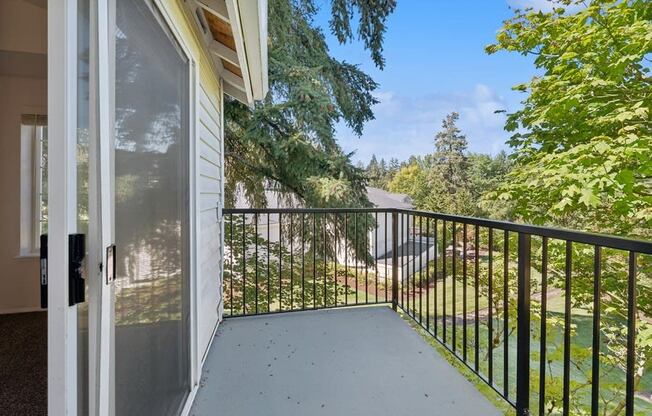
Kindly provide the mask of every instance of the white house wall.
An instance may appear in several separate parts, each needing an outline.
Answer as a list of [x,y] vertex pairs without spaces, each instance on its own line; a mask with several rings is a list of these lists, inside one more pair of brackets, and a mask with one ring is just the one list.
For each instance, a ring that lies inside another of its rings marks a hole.
[[222,270],[221,266],[222,258],[222,233],[221,222],[218,218],[218,206],[223,207],[223,167],[222,124],[221,104],[216,97],[211,97],[201,86],[198,96],[197,119],[197,144],[199,157],[197,163],[199,200],[197,205],[199,212],[198,231],[199,235],[198,278],[197,284],[198,294],[198,313],[197,317],[198,331],[198,343],[199,351],[205,354],[216,324],[221,318],[220,306],[222,301]]

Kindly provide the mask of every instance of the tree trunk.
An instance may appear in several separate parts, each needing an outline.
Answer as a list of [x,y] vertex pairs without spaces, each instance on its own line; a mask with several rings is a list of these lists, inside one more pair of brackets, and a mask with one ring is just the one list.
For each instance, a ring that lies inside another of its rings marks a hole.
[[[625,407],[626,403],[625,398],[618,403],[616,407],[609,415],[610,416],[619,416]],[[634,378],[634,382],[635,390],[638,385],[641,379],[641,375],[636,375]]]

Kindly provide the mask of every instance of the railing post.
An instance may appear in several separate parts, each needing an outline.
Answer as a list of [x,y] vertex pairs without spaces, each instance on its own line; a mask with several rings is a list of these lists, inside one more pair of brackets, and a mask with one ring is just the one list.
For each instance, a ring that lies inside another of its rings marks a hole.
[[517,416],[526,416],[530,415],[529,406],[530,384],[530,286],[531,260],[531,235],[519,232],[518,239],[518,288],[517,311],[517,324],[518,328],[517,339],[517,379],[516,410]]
[[392,307],[394,311],[397,311],[398,301],[398,211],[392,211]]

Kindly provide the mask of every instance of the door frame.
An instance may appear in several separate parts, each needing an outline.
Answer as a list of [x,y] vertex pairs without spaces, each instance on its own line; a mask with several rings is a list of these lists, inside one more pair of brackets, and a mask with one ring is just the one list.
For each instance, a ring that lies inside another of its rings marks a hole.
[[91,415],[108,416],[115,414],[114,401],[114,345],[113,341],[114,285],[108,279],[107,248],[114,244],[113,192],[113,176],[114,98],[114,66],[115,48],[112,29],[115,21],[115,5],[113,0],[91,0],[90,45],[90,110],[91,144],[88,158],[95,163],[94,167],[89,166],[90,179],[89,194],[89,230],[90,238],[96,245],[89,250],[89,255],[98,266],[90,275],[95,276],[94,282],[89,282],[89,406]]
[[86,239],[88,251],[87,263],[88,343],[88,379],[89,409],[78,409],[78,305],[69,306],[68,265],[68,235],[77,231],[77,123],[78,0],[52,0],[48,12],[48,137],[54,145],[49,147],[48,162],[48,228],[48,385],[48,414],[77,416],[78,412],[108,416],[110,409],[106,384],[110,354],[107,350],[105,340],[109,340],[105,305],[109,304],[110,288],[103,283],[104,239],[111,235],[105,229],[112,219],[102,211],[101,199],[108,193],[103,178],[108,176],[102,171],[108,166],[100,163],[106,151],[103,147],[108,146],[111,122],[104,111],[110,103],[108,83],[102,80],[109,71],[102,64],[108,62],[107,51],[101,40],[108,35],[107,0],[89,1],[89,110],[89,187],[88,204],[89,224]]
[[48,240],[48,325],[48,415],[77,415],[77,306],[68,306],[68,235],[76,231],[76,177],[77,81],[77,0],[61,0],[50,4],[47,11],[48,61],[48,137],[53,145],[49,146],[48,187]]

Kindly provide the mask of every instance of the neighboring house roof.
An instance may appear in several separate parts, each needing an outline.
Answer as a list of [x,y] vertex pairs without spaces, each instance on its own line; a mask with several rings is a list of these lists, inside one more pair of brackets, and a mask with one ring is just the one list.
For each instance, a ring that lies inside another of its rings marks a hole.
[[268,91],[267,12],[267,0],[194,0],[188,3],[207,48],[211,54],[216,70],[224,81],[224,92],[239,101],[250,106],[257,100],[263,99]]
[[413,205],[411,200],[407,194],[393,193],[378,188],[370,187],[366,187],[368,198],[373,205],[378,208],[389,208],[412,209]]

